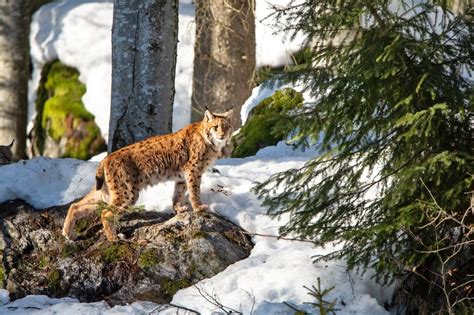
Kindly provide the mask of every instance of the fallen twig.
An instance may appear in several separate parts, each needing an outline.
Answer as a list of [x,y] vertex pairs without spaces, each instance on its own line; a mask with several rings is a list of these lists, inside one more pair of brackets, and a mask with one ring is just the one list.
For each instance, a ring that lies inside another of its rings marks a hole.
[[254,233],[243,231],[242,233],[246,234],[250,236],[256,236],[274,238],[284,240],[292,241],[305,242],[315,244],[319,244],[316,242],[311,240],[295,238],[286,237],[275,235],[268,234]]

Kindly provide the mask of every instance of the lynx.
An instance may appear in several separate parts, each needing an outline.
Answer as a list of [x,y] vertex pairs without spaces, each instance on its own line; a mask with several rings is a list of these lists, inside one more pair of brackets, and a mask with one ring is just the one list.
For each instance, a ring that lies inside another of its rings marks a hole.
[[175,180],[175,190],[172,199],[173,209],[175,213],[189,210],[183,202],[185,191],[188,191],[192,209],[197,212],[204,211],[209,207],[201,203],[200,194],[201,176],[222,153],[232,133],[231,119],[232,111],[221,114],[213,114],[207,109],[201,122],[191,124],[175,133],[151,137],[120,149],[107,156],[99,165],[96,172],[96,185],[82,200],[70,206],[63,228],[63,235],[72,241],[76,238],[74,227],[77,220],[84,217],[96,214],[97,203],[104,202],[109,205],[100,214],[104,233],[109,241],[118,240],[113,217],[125,210],[137,201],[140,190],[149,185],[154,185],[159,182],[171,180]]
[[14,143],[14,139],[9,145],[0,145],[0,166],[3,165],[9,164],[12,162],[13,158],[12,148]]

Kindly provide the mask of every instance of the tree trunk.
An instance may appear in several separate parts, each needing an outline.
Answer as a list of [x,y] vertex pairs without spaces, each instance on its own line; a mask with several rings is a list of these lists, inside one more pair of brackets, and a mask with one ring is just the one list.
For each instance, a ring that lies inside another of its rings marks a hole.
[[0,0],[0,145],[9,144],[15,138],[15,143],[13,148],[13,152],[16,158],[25,158],[26,136],[27,112],[28,105],[27,98],[29,71],[29,41],[30,17],[30,8],[31,4],[29,0]]
[[112,152],[122,147],[156,134],[163,134],[171,132],[172,122],[172,110],[175,90],[174,85],[178,28],[178,0],[172,0],[161,1],[155,0],[115,0],[114,5],[114,11],[112,35],[112,93],[108,151]]
[[232,122],[235,129],[241,126],[240,113],[241,107],[251,93],[256,62],[255,55],[255,0],[215,0],[211,1],[196,0],[196,37],[193,82],[192,109],[191,120],[196,121],[201,120],[206,106],[212,111],[221,112],[234,108],[234,113]]
[[474,1],[470,0],[453,0],[452,2],[448,2],[448,5],[451,10],[457,15],[464,14],[469,6],[473,7],[472,6]]

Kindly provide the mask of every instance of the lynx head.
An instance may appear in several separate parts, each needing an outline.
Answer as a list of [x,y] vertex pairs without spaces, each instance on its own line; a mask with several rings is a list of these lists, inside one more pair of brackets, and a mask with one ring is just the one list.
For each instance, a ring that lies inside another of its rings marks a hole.
[[231,124],[232,110],[221,114],[215,114],[208,110],[206,110],[204,114],[204,118],[202,122],[203,128],[206,134],[205,135],[208,141],[212,144],[215,149],[219,150],[226,145],[227,141],[230,137],[232,135],[233,129]]
[[12,162],[13,158],[12,148],[14,143],[14,139],[11,144],[7,145],[0,145],[0,165],[4,165],[9,164]]

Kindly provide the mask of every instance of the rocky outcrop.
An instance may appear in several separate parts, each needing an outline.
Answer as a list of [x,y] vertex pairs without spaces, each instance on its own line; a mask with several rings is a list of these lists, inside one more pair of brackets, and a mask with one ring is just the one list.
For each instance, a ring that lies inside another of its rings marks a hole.
[[101,227],[97,220],[79,221],[76,228],[79,236],[78,242],[69,242],[63,238],[60,231],[69,205],[61,206],[39,211],[21,201],[16,200],[0,204],[0,226],[2,231],[0,245],[2,260],[0,275],[3,280],[3,287],[10,291],[10,297],[14,299],[30,294],[43,294],[53,297],[71,296],[87,302],[105,300],[112,304],[122,304],[138,300],[145,300],[161,303],[169,302],[176,291],[189,286],[205,278],[211,277],[224,269],[229,265],[247,257],[253,246],[250,239],[242,229],[222,217],[208,213],[200,215],[190,212],[174,216],[164,213],[143,211],[128,213],[119,219],[119,233],[124,234],[125,238],[117,242],[108,242],[100,232]]

